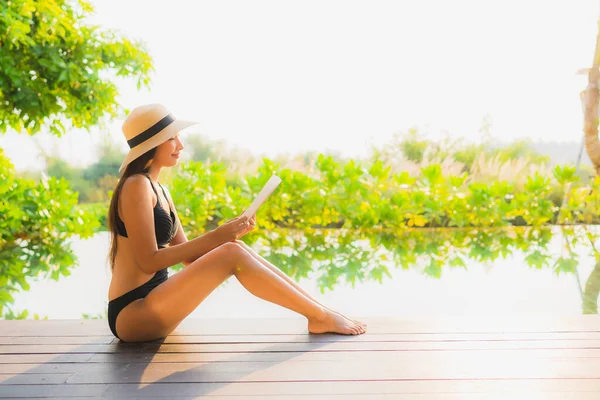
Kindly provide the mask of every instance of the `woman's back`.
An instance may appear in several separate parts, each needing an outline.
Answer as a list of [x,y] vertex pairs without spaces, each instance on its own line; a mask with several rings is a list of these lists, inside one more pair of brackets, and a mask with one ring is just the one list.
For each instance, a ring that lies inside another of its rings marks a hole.
[[[137,197],[135,193],[126,193],[122,190],[119,198],[117,202],[117,228],[118,234],[116,238],[117,244],[117,251],[115,256],[114,267],[108,295],[109,300],[116,298],[129,291],[149,281],[154,274],[148,274],[138,265],[134,256],[134,250],[129,239],[125,223],[121,217],[123,214],[121,204],[121,200],[124,195]],[[170,206],[166,210],[161,204],[169,205],[169,201],[164,190],[161,185],[162,193],[162,197],[154,186],[151,179],[147,175],[137,174],[127,179],[148,179],[154,193],[153,200],[154,207],[153,208],[155,235],[157,242],[157,246],[160,248],[166,247],[175,235],[176,231],[175,216]]]

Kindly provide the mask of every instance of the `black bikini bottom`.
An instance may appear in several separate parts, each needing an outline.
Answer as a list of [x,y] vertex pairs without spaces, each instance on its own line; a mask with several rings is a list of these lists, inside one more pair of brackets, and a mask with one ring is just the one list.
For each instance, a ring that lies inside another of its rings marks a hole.
[[153,289],[168,279],[168,272],[166,268],[155,273],[155,274],[149,281],[134,289],[108,302],[108,320],[109,326],[114,336],[120,339],[116,331],[116,320],[118,315],[121,311],[124,308],[132,302],[138,299],[146,297]]

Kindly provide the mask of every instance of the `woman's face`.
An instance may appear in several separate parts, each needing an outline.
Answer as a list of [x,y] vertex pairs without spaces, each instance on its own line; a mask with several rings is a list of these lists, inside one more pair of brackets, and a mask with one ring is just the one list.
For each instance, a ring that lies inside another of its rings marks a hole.
[[184,147],[181,141],[179,133],[177,135],[169,139],[157,147],[153,162],[161,166],[167,167],[171,167],[177,165],[180,154],[180,152]]

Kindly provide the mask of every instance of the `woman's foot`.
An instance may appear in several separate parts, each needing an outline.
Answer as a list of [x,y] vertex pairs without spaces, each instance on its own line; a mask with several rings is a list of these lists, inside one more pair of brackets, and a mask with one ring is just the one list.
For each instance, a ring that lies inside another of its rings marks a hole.
[[308,322],[308,329],[310,333],[318,334],[319,333],[336,333],[346,335],[356,335],[366,333],[366,325],[356,322],[328,309],[324,309],[325,313],[323,317],[311,319]]
[[328,310],[348,320],[353,322],[366,328],[367,325],[364,323],[360,321],[355,320],[344,316],[340,313],[327,307],[324,307]]

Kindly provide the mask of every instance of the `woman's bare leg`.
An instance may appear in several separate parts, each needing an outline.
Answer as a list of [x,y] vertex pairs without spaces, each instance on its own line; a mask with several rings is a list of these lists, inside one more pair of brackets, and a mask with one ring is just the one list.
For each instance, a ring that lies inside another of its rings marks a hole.
[[124,341],[141,341],[152,340],[166,336],[179,325],[184,318],[188,315],[217,287],[233,274],[246,289],[256,296],[287,308],[305,316],[308,320],[309,331],[313,333],[331,332],[345,334],[357,334],[364,333],[361,327],[320,306],[305,296],[268,268],[259,262],[237,243],[226,243],[201,257],[157,287],[144,298],[133,302],[122,310],[117,319],[117,332]]
[[310,299],[322,307],[327,309],[344,317],[364,327],[367,325],[359,321],[348,318],[324,305],[304,290],[295,282],[287,275],[277,267],[261,256],[249,246],[241,240],[236,240],[235,242],[242,246],[249,253],[260,262],[275,273],[285,280],[297,290]]

